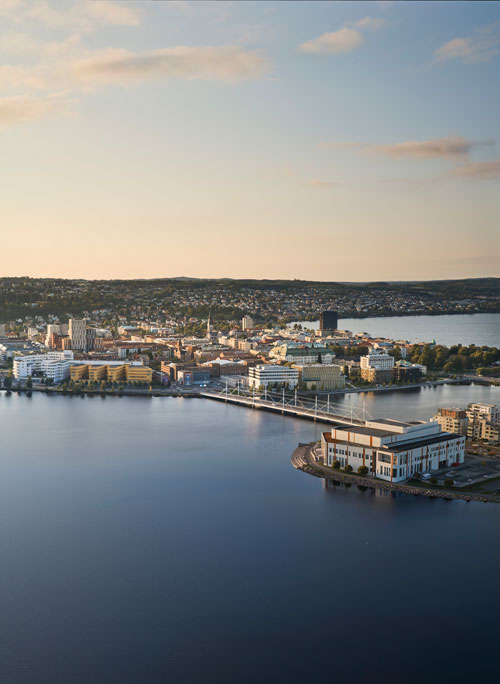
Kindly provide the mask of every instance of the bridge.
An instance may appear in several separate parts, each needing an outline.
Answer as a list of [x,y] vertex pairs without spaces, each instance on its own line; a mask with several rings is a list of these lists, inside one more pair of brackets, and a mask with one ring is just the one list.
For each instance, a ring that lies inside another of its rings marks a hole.
[[231,387],[225,386],[220,389],[203,389],[199,391],[198,396],[240,405],[255,409],[261,409],[311,420],[339,424],[337,423],[363,425],[365,420],[373,418],[364,407],[360,408],[348,405],[331,402],[328,394],[326,401],[319,400],[317,395],[314,400],[300,397],[296,390],[291,393],[284,390],[278,391],[270,391],[266,389],[260,392],[255,389],[249,390],[241,388],[239,384],[235,387]]

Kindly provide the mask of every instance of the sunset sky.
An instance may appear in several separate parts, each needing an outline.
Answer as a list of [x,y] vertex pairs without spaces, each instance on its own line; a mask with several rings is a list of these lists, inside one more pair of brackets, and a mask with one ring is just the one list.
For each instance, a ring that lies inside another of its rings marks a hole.
[[148,2],[0,0],[0,220],[2,244],[1,275],[109,278],[191,276],[201,277],[298,278],[350,281],[476,277],[500,275],[500,3],[294,2]]

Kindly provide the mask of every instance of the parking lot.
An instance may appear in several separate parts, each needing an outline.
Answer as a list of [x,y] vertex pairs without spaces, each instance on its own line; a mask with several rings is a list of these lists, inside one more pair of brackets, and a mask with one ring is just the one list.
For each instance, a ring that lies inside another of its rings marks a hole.
[[500,488],[500,480],[496,480],[500,475],[500,459],[466,454],[465,463],[459,466],[450,468],[444,468],[432,474],[438,478],[438,483],[443,485],[446,478],[450,478],[454,480],[456,487],[463,487],[474,484],[481,483],[483,489],[494,492]]

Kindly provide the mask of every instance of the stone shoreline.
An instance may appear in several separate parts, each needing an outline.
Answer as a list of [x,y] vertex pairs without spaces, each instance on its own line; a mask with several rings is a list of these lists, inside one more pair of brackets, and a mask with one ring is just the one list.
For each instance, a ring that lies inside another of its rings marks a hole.
[[367,477],[340,472],[317,463],[311,453],[312,449],[311,445],[299,445],[292,454],[291,460],[293,466],[297,469],[317,477],[343,483],[355,484],[375,489],[377,488],[430,498],[439,498],[449,500],[477,501],[487,503],[500,503],[500,495],[490,495],[481,493],[463,492],[452,490],[441,490],[429,489],[398,483],[393,483]]

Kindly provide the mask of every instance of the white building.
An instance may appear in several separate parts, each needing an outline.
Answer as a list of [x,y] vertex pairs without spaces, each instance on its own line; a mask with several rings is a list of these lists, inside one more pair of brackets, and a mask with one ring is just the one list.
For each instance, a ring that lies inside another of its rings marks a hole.
[[376,352],[372,350],[369,354],[360,358],[360,365],[361,369],[391,370],[394,368],[394,357],[384,352]]
[[249,388],[257,388],[262,387],[264,388],[281,387],[293,389],[297,386],[299,378],[299,371],[295,368],[271,364],[264,364],[249,368]]
[[241,321],[241,327],[243,331],[245,331],[254,328],[255,326],[253,318],[249,316],[244,316]]
[[55,351],[44,354],[38,354],[19,356],[14,357],[13,366],[13,373],[16,380],[25,380],[35,374],[35,372],[40,373],[47,378],[51,378],[54,383],[60,382],[69,376],[70,372],[70,366],[74,357],[73,352],[69,350],[59,352]]
[[83,351],[87,350],[87,319],[69,319],[69,334],[71,342],[71,348],[74,350]]
[[404,481],[417,472],[428,472],[463,462],[465,454],[465,436],[443,432],[437,422],[411,422],[407,423],[389,419],[366,421],[361,425],[337,425],[329,432],[323,433],[321,439],[324,463],[330,467],[334,461],[339,461],[340,467],[344,468],[349,464],[356,473],[361,465],[367,467],[370,475],[392,482]]

